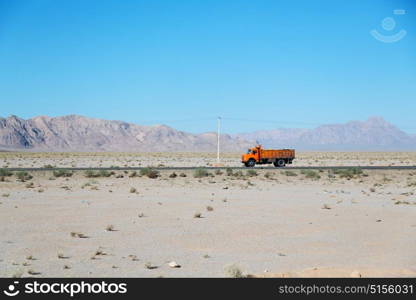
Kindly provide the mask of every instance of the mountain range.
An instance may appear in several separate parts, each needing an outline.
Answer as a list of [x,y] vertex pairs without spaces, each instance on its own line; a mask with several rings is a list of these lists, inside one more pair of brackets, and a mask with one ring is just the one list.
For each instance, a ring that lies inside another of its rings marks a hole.
[[342,124],[334,124],[322,125],[313,129],[280,129],[238,134],[236,137],[248,140],[255,140],[266,147],[280,148],[285,147],[309,150],[320,150],[349,151],[353,150],[370,151],[375,151],[416,150],[416,135],[407,134],[392,124],[386,121],[381,117],[371,117],[364,121],[352,121]]
[[[120,121],[104,120],[75,115],[56,117],[40,116],[29,119],[23,119],[13,115],[6,118],[0,118],[0,150],[5,151],[90,151],[114,151],[139,152],[164,151],[187,152],[195,151],[216,152],[217,136],[215,132],[196,134],[180,131],[164,125],[144,126]],[[258,142],[266,147],[281,148],[293,148],[303,150],[335,150],[339,151],[358,150],[416,150],[416,136],[405,133],[380,117],[372,117],[365,121],[353,121],[343,124],[323,125],[313,129],[278,129],[236,134],[221,134],[220,142],[222,151],[229,152],[241,152]]]

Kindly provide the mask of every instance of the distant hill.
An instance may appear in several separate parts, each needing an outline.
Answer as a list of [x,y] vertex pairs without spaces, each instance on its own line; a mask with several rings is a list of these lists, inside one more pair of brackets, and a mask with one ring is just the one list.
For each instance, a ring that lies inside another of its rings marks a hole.
[[[216,151],[217,139],[216,133],[191,134],[162,125],[150,126],[142,126],[130,123],[90,118],[76,115],[70,115],[56,118],[41,116],[26,120],[13,116],[6,118],[0,118],[0,149],[5,150],[61,151],[139,151],[143,152],[156,151]],[[222,151],[239,151],[249,147],[249,143],[236,138],[225,134],[221,136]]]
[[343,124],[335,124],[323,125],[313,129],[280,129],[264,131],[258,131],[251,133],[245,133],[234,135],[240,139],[255,140],[267,147],[272,147],[279,148],[283,147],[310,150],[335,150],[339,151],[358,150],[375,150],[379,151],[386,150],[416,150],[416,136],[407,134],[380,117],[372,117],[365,121],[353,121]]
[[[0,151],[22,150],[41,151],[124,151],[129,152],[170,151],[181,152],[193,151],[216,152],[217,134],[212,132],[197,134],[193,134],[176,130],[165,125],[145,126],[119,121],[112,121],[73,115],[60,117],[53,117],[41,116],[26,120],[15,116],[0,119]],[[241,152],[254,145],[257,141],[266,147],[281,148],[293,148],[301,150],[335,150],[339,151],[358,150],[416,150],[416,136],[407,134],[379,117],[373,117],[365,121],[353,121],[343,124],[322,125],[314,129],[280,129],[232,135],[221,134],[221,150],[229,152]]]

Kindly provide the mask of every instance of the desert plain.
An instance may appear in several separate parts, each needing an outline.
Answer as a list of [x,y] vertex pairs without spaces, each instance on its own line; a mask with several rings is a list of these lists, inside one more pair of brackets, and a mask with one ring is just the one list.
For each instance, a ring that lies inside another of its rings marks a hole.
[[[27,153],[1,152],[0,158],[0,277],[225,277],[255,276],[262,277],[376,277],[380,276],[401,277],[416,277],[416,170],[364,170],[357,168],[338,170],[321,170],[320,166],[375,166],[416,165],[416,152],[306,152],[298,154],[293,166],[316,166],[315,170],[291,170],[291,166],[280,168],[226,169],[241,165],[238,153],[224,154],[221,160],[223,168],[215,170],[205,168],[216,163],[214,153]],[[65,167],[150,167],[141,171],[60,171]],[[7,168],[46,167],[51,169],[43,171],[11,172]],[[196,166],[195,170],[156,170],[151,167],[167,167]]]

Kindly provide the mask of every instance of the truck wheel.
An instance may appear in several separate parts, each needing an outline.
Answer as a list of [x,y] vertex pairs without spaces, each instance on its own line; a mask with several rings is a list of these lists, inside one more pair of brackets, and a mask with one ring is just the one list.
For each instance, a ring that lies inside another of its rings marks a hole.
[[249,159],[249,161],[245,163],[245,166],[248,167],[254,167],[255,165],[255,160],[253,159]]
[[274,165],[276,167],[283,167],[285,166],[285,162],[284,159],[280,159],[276,161],[275,160]]

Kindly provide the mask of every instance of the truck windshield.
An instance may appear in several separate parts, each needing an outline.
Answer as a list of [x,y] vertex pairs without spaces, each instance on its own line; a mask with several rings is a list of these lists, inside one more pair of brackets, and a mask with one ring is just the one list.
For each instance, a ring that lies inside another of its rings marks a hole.
[[249,148],[247,151],[247,154],[250,154],[251,152],[251,150]]

